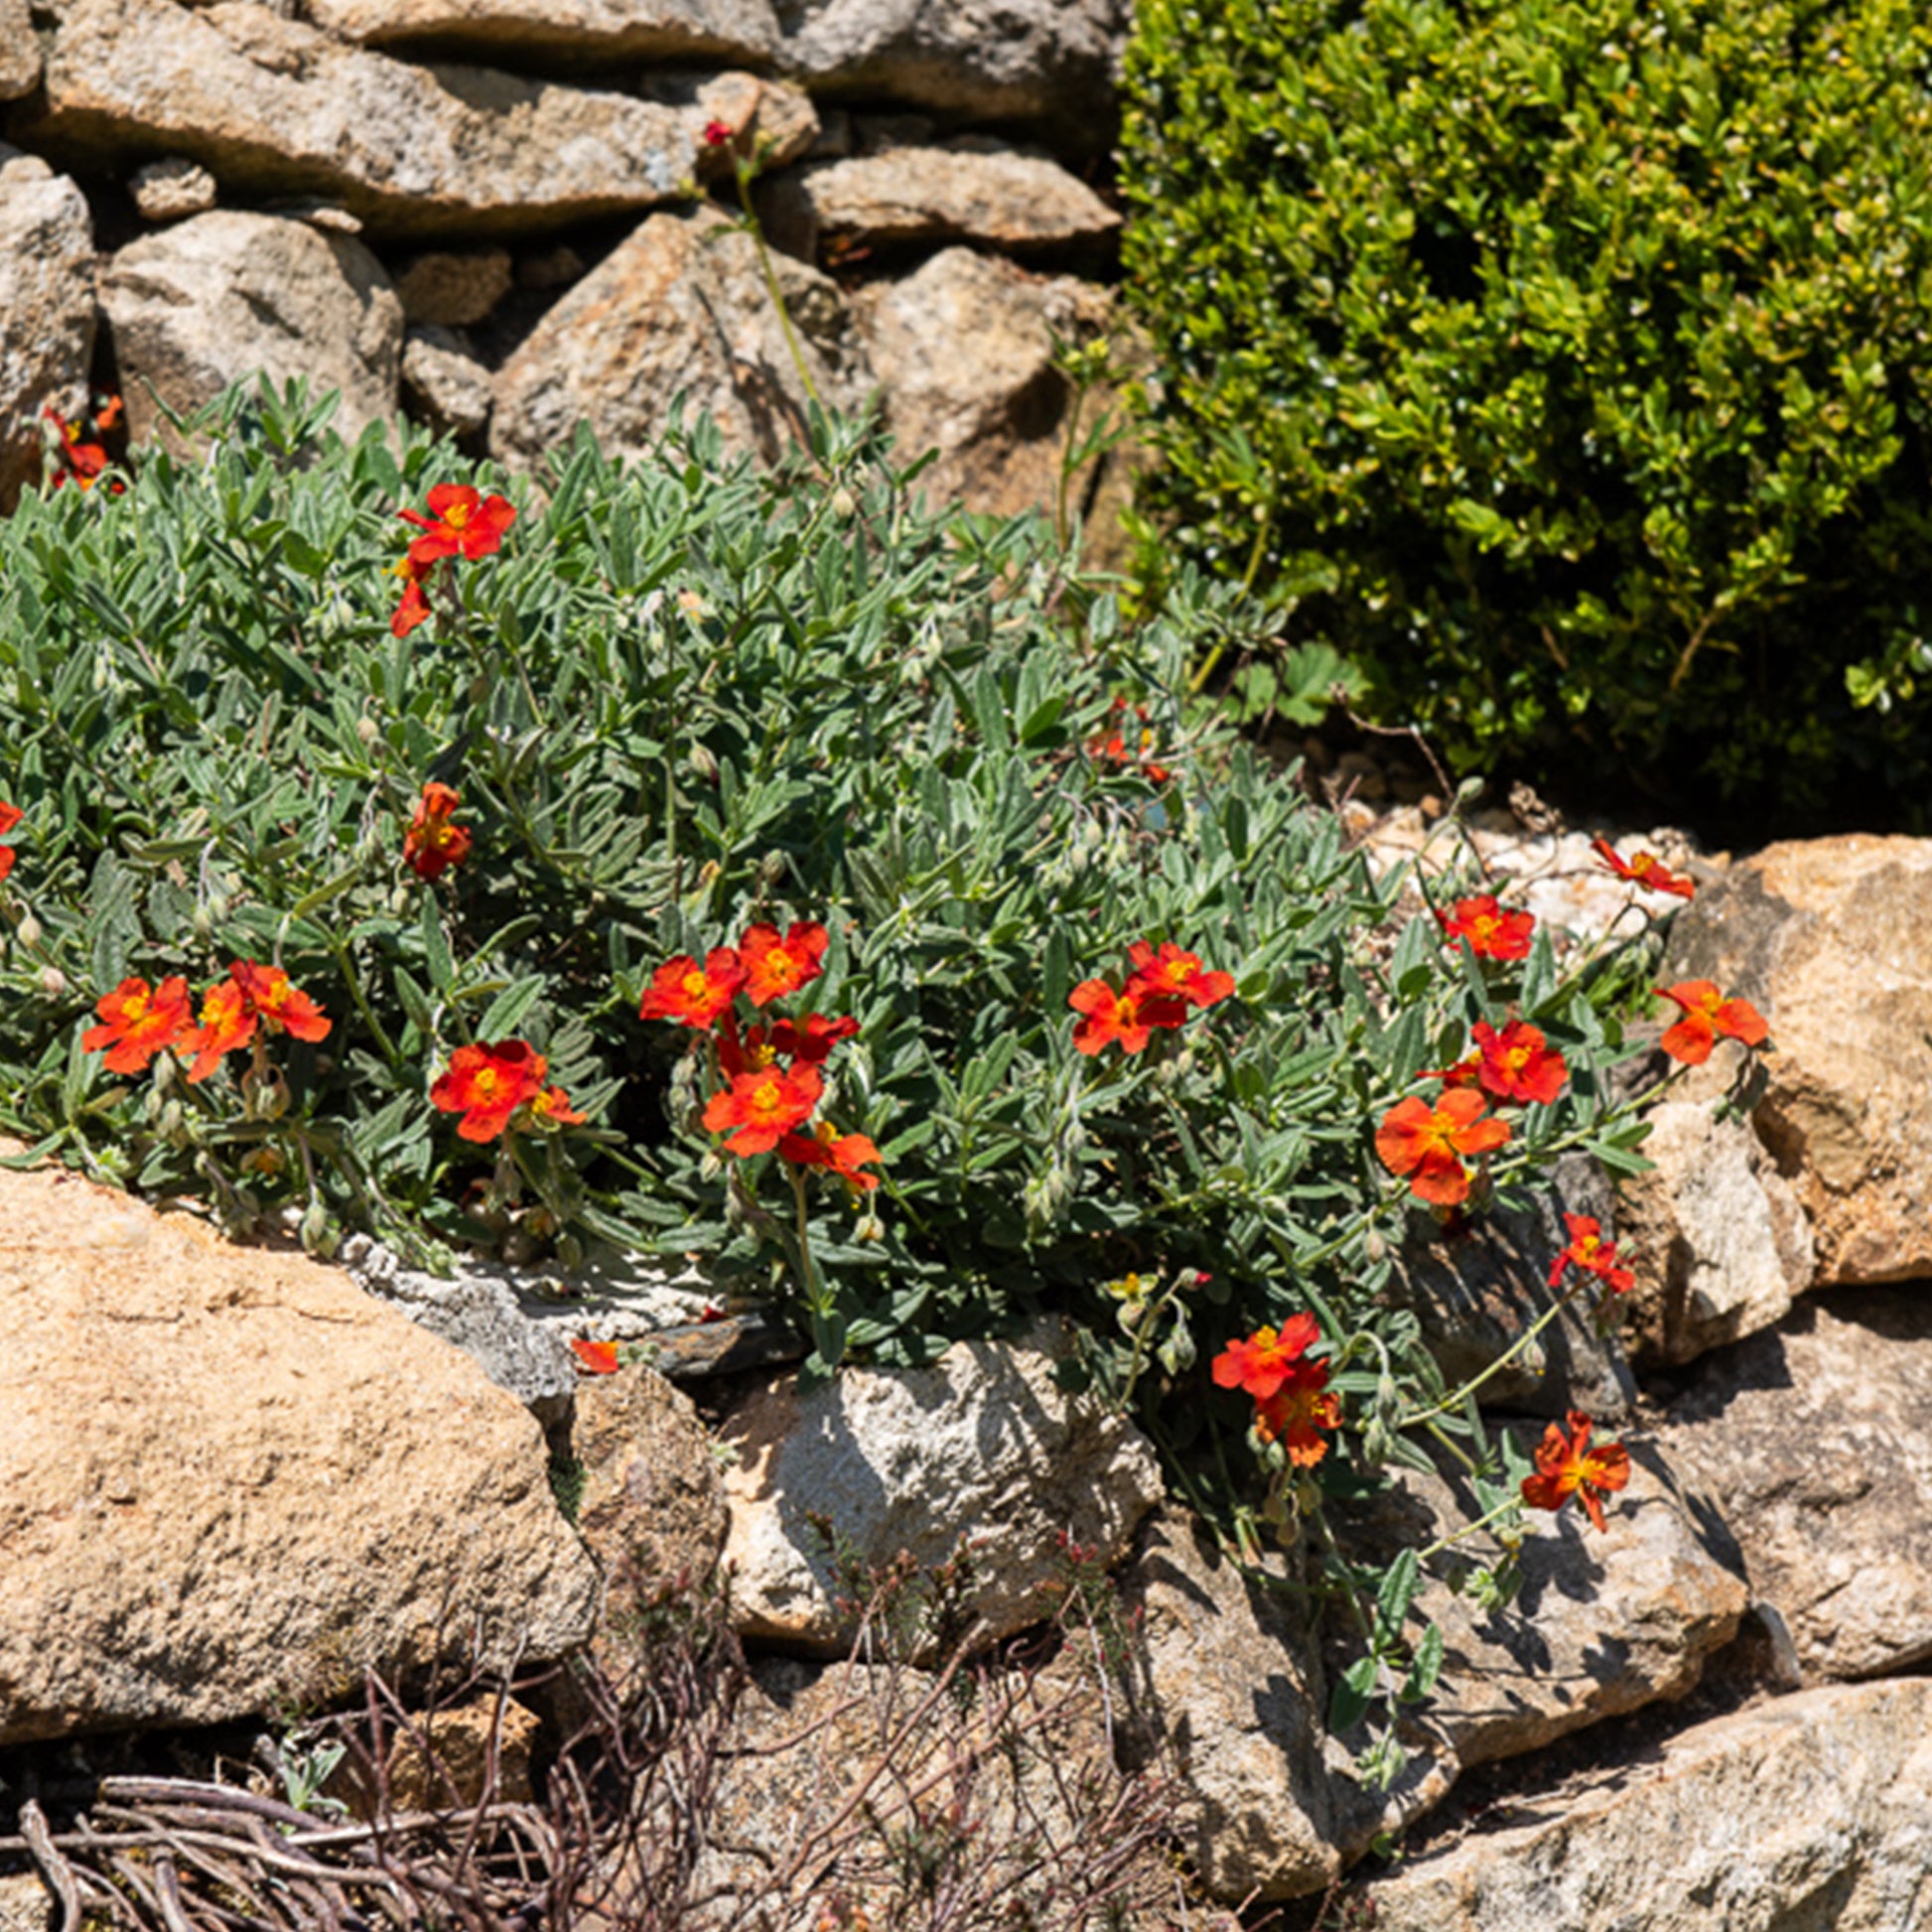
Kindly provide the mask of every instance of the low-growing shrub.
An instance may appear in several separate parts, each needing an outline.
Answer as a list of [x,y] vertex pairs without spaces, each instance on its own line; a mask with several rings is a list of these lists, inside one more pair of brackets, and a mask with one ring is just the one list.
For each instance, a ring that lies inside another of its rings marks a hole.
[[[1399,1452],[1411,1426],[1479,1437],[1472,1405],[1445,1388],[1389,1281],[1413,1216],[1465,1217],[1573,1148],[1629,1171],[1645,1126],[1603,1077],[1625,1048],[1617,1010],[1645,956],[1612,949],[1562,963],[1547,927],[1477,892],[1397,917],[1402,879],[1377,879],[1327,815],[1184,693],[1200,639],[1239,634],[1241,605],[1182,581],[1159,616],[1127,629],[1110,595],[1071,576],[1039,524],[937,517],[917,505],[868,430],[817,421],[812,448],[772,475],[724,460],[708,426],[672,435],[654,461],[621,472],[580,440],[541,485],[455,483],[443,447],[322,438],[296,393],[221,405],[200,461],[147,452],[123,488],[31,495],[0,529],[0,734],[13,749],[0,870],[0,1122],[50,1153],[150,1191],[192,1196],[242,1229],[280,1213],[326,1253],[345,1227],[572,1261],[587,1238],[708,1260],[721,1290],[770,1300],[799,1320],[821,1374],[855,1348],[894,1363],[1056,1310],[1079,1317],[1085,1342],[1067,1370],[1141,1413],[1179,1475],[1214,1431],[1248,1438],[1269,1486],[1243,1533],[1313,1510],[1333,1440],[1359,1477]],[[1415,1563],[1382,1614],[1351,1708],[1422,1681],[1408,1669]],[[1666,1048],[1688,1062],[1763,1025],[1713,988],[1685,987]],[[1592,1222],[1574,1228],[1570,1292],[1610,1281]],[[1516,1510],[1516,1475],[1497,1463],[1490,1513]],[[616,1367],[615,1345],[580,1343],[587,1368]]]
[[1465,762],[1526,764],[1573,799],[1609,779],[1708,820],[1721,806],[1755,832],[1824,812],[1922,821],[1932,540],[1932,25],[1904,0],[1651,6],[1628,0],[1151,1],[1137,10],[1124,137],[1128,275],[1163,362],[1165,497],[1186,549],[1303,600],[1295,628],[1353,655],[1383,716],[1420,722]]

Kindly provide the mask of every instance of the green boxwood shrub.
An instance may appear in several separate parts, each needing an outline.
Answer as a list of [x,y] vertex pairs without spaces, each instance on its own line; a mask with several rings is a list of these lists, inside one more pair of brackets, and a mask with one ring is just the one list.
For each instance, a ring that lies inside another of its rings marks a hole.
[[1905,0],[1147,0],[1137,10],[1124,140],[1130,279],[1165,365],[1164,495],[1190,550],[1303,599],[1297,626],[1355,653],[1383,714],[1419,720],[1465,761],[1537,765],[1571,797],[1609,778],[1694,810],[1721,794],[1752,830],[1807,814],[1919,819],[1928,775],[1923,687],[1932,621],[1932,22]]

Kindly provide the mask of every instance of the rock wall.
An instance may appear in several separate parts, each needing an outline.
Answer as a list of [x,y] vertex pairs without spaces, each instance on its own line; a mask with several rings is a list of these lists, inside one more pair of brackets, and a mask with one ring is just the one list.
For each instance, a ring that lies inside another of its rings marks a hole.
[[[807,389],[848,410],[879,408],[910,458],[938,449],[926,491],[988,512],[1056,506],[1073,394],[1053,351],[1114,331],[1108,275],[1119,217],[1103,192],[1127,7],[1114,0],[216,0],[0,1],[0,508],[40,470],[42,408],[77,415],[90,391],[122,393],[134,439],[256,370],[342,390],[344,434],[403,412],[515,469],[532,469],[586,420],[609,450],[635,453],[665,428],[675,397],[714,413],[729,447],[770,461],[800,433]],[[802,351],[793,357],[744,222],[735,156],[757,161],[753,191]],[[1090,461],[1067,501],[1120,498],[1118,451]]]

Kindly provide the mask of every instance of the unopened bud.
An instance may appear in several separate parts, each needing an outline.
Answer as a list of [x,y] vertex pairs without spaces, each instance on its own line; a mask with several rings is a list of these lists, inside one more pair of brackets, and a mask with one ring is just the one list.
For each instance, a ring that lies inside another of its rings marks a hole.
[[314,1200],[302,1217],[299,1233],[302,1246],[307,1252],[326,1259],[334,1255],[340,1240],[340,1231],[322,1203]]
[[69,988],[69,982],[65,974],[57,967],[49,966],[44,969],[40,976],[40,984],[43,992],[49,999],[59,999],[66,994]]
[[842,519],[852,517],[857,507],[856,500],[849,488],[841,484],[832,493],[829,503],[834,514]]
[[766,854],[760,862],[759,875],[766,888],[775,888],[783,882],[788,868],[787,860],[783,852],[771,851]]
[[380,729],[375,720],[366,714],[357,719],[356,732],[358,739],[365,748],[372,748],[381,736]]
[[37,947],[43,936],[43,926],[31,912],[23,916],[17,928],[17,937],[22,945],[29,948]]
[[695,743],[690,747],[688,758],[692,769],[702,781],[708,784],[716,783],[719,775],[719,766],[715,757],[703,743]]

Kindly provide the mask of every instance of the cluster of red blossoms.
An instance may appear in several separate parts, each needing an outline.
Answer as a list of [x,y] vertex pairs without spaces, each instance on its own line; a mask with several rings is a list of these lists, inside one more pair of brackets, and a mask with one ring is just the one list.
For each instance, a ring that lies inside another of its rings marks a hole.
[[330,1034],[332,1023],[311,998],[293,985],[282,968],[245,960],[232,963],[228,978],[209,987],[195,1012],[185,978],[173,976],[152,987],[146,979],[128,978],[95,1004],[99,1025],[82,1034],[82,1048],[105,1053],[105,1066],[117,1073],[141,1072],[164,1049],[192,1061],[187,1078],[196,1083],[210,1075],[227,1053],[254,1044],[258,1037],[286,1034],[302,1040],[319,1041]]
[[1591,1419],[1573,1410],[1567,1414],[1567,1426],[1551,1422],[1534,1455],[1535,1473],[1521,1481],[1521,1495],[1526,1506],[1557,1512],[1575,1494],[1598,1532],[1606,1528],[1601,1496],[1623,1490],[1630,1476],[1630,1457],[1619,1443],[1590,1448]]
[[[24,815],[21,809],[0,799],[0,839],[4,839],[21,823]],[[4,881],[15,866],[17,855],[13,848],[0,843],[0,881]]]
[[[50,448],[55,465],[52,482],[56,490],[70,483],[82,490],[90,489],[112,461],[102,442],[86,440],[85,425],[79,421],[65,419],[51,405],[43,408],[42,418],[51,425],[56,436]],[[92,417],[92,433],[97,440],[118,426],[123,410],[122,399],[117,395],[105,398]],[[110,479],[106,488],[111,495],[123,493],[125,485],[117,479]]]
[[458,1136],[479,1144],[493,1140],[508,1129],[557,1128],[582,1124],[585,1116],[572,1110],[564,1088],[547,1084],[547,1057],[519,1037],[457,1047],[447,1069],[431,1086],[429,1100],[438,1110],[459,1115]]
[[822,1068],[836,1044],[858,1034],[858,1021],[847,1016],[829,1020],[815,1013],[741,1027],[734,1007],[741,995],[759,1013],[819,978],[830,935],[816,922],[794,921],[782,935],[771,924],[754,923],[735,947],[712,948],[702,962],[685,953],[657,967],[640,1003],[639,1019],[670,1021],[713,1035],[716,1072],[727,1083],[711,1095],[702,1118],[708,1132],[727,1135],[724,1148],[743,1159],[774,1151],[791,1166],[827,1168],[857,1191],[874,1188],[879,1177],[862,1170],[879,1162],[877,1146],[864,1134],[839,1135],[829,1122],[811,1123],[824,1091]]
[[1245,1390],[1256,1402],[1254,1430],[1263,1443],[1280,1442],[1290,1461],[1302,1468],[1314,1467],[1326,1453],[1328,1445],[1323,1432],[1339,1428],[1341,1418],[1338,1398],[1326,1390],[1328,1372],[1326,1360],[1308,1360],[1308,1350],[1322,1339],[1317,1322],[1308,1313],[1294,1314],[1279,1329],[1264,1326],[1245,1339],[1231,1340],[1212,1363],[1212,1377],[1217,1387]]
[[392,634],[402,638],[433,615],[426,593],[427,581],[438,568],[459,558],[475,560],[497,552],[517,512],[499,493],[484,497],[471,485],[439,484],[428,490],[428,514],[405,507],[398,516],[421,530],[393,571],[404,583],[403,595],[392,618]]
[[[1155,786],[1167,784],[1173,770],[1150,756],[1156,747],[1156,737],[1148,722],[1149,714],[1146,705],[1134,704],[1130,721],[1127,700],[1117,695],[1113,700],[1108,725],[1087,747],[1089,757],[1098,763],[1138,774]],[[1129,731],[1133,731],[1133,742],[1130,747]]]
[[1157,948],[1139,940],[1129,947],[1130,972],[1119,992],[1100,978],[1081,982],[1068,996],[1068,1006],[1083,1017],[1075,1026],[1072,1044],[1079,1053],[1094,1055],[1110,1042],[1118,1042],[1127,1054],[1143,1051],[1156,1030],[1176,1030],[1184,1024],[1190,1008],[1203,1009],[1229,997],[1236,986],[1230,973],[1206,970],[1198,956],[1170,942]]

